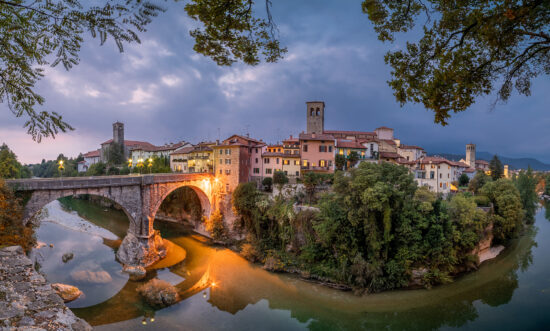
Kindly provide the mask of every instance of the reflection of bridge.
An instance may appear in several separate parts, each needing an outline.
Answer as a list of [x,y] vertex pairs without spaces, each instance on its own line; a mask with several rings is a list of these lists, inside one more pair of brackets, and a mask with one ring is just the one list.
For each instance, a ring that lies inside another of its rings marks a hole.
[[212,207],[217,209],[219,186],[213,175],[208,173],[194,173],[192,174],[162,174],[125,176],[78,177],[60,178],[7,180],[7,184],[15,191],[23,194],[25,198],[24,221],[27,222],[47,204],[52,201],[67,196],[87,194],[100,196],[112,200],[122,208],[128,217],[130,225],[117,256],[122,263],[132,265],[150,265],[156,261],[162,253],[161,241],[159,236],[154,233],[153,224],[156,214],[162,202],[170,193],[179,188],[186,186],[191,188],[197,193],[205,216],[210,216]]

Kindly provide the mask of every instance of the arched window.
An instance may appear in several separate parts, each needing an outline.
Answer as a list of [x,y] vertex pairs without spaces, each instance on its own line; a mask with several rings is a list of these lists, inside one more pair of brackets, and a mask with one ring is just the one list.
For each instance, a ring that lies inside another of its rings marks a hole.
[[314,108],[310,108],[310,116],[314,116]]
[[318,107],[316,110],[316,115],[319,116],[320,114],[320,110]]

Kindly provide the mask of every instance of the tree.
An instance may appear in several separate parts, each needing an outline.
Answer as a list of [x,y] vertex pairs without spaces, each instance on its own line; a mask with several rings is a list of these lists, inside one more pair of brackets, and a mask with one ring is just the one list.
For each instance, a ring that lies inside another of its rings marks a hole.
[[265,191],[270,192],[272,190],[273,180],[271,177],[267,177],[262,180],[262,184],[264,188]]
[[25,251],[30,251],[34,245],[35,240],[33,236],[33,232],[32,225],[24,226],[22,220],[22,209],[19,201],[9,187],[5,185],[4,181],[0,177],[0,247],[18,245],[22,246]]
[[489,168],[491,172],[491,176],[493,180],[497,180],[502,177],[504,172],[502,163],[501,162],[497,155],[494,155],[492,159],[489,164]]
[[546,175],[545,182],[545,189],[544,194],[548,196],[550,196],[550,173]]
[[517,232],[520,228],[525,215],[522,206],[522,202],[520,193],[510,180],[502,178],[496,181],[491,181],[484,185],[480,191],[484,195],[488,197],[493,206],[493,214],[490,219],[493,223],[493,231],[495,243],[504,242],[514,237]]
[[426,108],[434,112],[434,122],[447,125],[450,114],[467,110],[475,101],[476,97],[491,94],[499,83],[496,102],[508,100],[514,87],[521,94],[530,95],[531,80],[538,75],[549,75],[550,55],[550,6],[546,0],[453,1],[423,0],[363,0],[362,8],[373,24],[380,40],[392,42],[396,40],[395,34],[413,30],[417,22],[422,22],[422,39],[413,43],[407,42],[406,46],[387,53],[384,60],[392,67],[392,79],[388,82],[401,106],[407,102],[422,103]]
[[[93,38],[98,37],[102,45],[111,37],[121,53],[125,44],[140,42],[137,32],[145,32],[148,24],[165,9],[149,1],[137,0],[121,0],[107,1],[102,5],[92,5],[80,0],[38,1],[2,0],[0,4],[0,75],[0,102],[5,103],[16,117],[25,117],[27,130],[38,143],[43,137],[55,137],[58,133],[73,129],[57,112],[38,109],[44,104],[45,99],[35,91],[35,85],[44,75],[44,67],[49,64],[55,66],[61,63],[67,71],[80,62],[78,55],[81,48],[84,34],[89,32]],[[230,65],[238,60],[250,65],[256,65],[263,59],[268,62],[276,62],[286,51],[279,43],[275,35],[277,30],[270,13],[271,0],[266,0],[267,19],[253,16],[253,0],[192,0],[184,6],[187,14],[199,23],[199,27],[189,32],[195,40],[194,50],[211,58],[219,65]]]
[[277,185],[278,189],[280,194],[282,194],[282,190],[283,186],[289,182],[289,179],[286,174],[282,171],[275,171],[275,172],[273,175],[273,184]]
[[17,160],[16,154],[12,152],[6,144],[3,144],[0,148],[0,178],[19,178],[21,165]]
[[87,173],[88,176],[98,176],[105,175],[106,173],[106,167],[105,163],[101,162],[98,162],[91,165],[88,170]]
[[468,175],[464,173],[462,173],[458,180],[459,184],[460,187],[467,186],[469,183],[470,179]]
[[359,154],[355,151],[353,151],[347,156],[347,160],[349,163],[350,168],[352,168],[356,165],[359,160]]
[[524,211],[525,211],[525,218],[528,223],[533,223],[535,217],[536,211],[538,204],[538,196],[536,192],[536,187],[537,181],[535,175],[530,167],[529,167],[527,171],[521,171],[517,177],[514,181],[514,183],[518,190],[520,194]]
[[121,165],[125,164],[126,161],[124,155],[124,147],[121,143],[117,143],[113,142],[109,145],[107,153],[107,164],[112,165]]
[[478,171],[472,179],[473,180],[470,180],[468,189],[475,194],[477,194],[482,187],[488,182],[491,181],[491,177],[487,176],[483,171]]
[[307,172],[303,174],[303,182],[306,193],[309,203],[312,203],[316,188],[321,182],[321,176],[318,174],[314,172]]
[[346,157],[343,155],[337,154],[335,157],[335,166],[337,170],[344,170],[346,165]]

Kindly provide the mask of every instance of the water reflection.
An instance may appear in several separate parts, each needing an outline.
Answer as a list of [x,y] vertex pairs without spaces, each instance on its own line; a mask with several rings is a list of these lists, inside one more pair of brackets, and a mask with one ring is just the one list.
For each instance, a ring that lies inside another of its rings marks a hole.
[[[394,291],[361,297],[305,282],[289,275],[273,274],[249,263],[228,249],[208,246],[202,237],[192,235],[181,225],[155,222],[164,238],[168,238],[187,252],[186,260],[170,267],[149,272],[146,280],[155,277],[166,280],[177,287],[181,297],[180,302],[168,308],[156,310],[146,304],[135,291],[141,282],[125,281],[120,288],[109,284],[112,295],[107,300],[72,310],[78,315],[100,329],[158,329],[162,328],[185,329],[306,329],[317,330],[350,329],[436,329],[444,327],[495,328],[512,328],[524,325],[538,326],[550,323],[550,317],[538,312],[550,310],[550,264],[546,258],[550,246],[543,241],[537,246],[535,238],[547,238],[550,234],[550,223],[543,221],[545,210],[541,210],[537,216],[538,234],[534,227],[517,240],[496,259],[485,263],[477,272],[465,275],[454,283],[428,290]],[[525,312],[520,315],[509,312]],[[112,248],[110,257],[114,260]],[[103,243],[96,243],[105,248]]]

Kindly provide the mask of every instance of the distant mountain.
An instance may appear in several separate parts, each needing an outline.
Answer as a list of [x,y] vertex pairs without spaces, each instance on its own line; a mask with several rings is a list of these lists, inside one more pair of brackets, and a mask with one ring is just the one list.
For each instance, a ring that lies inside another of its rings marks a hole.
[[[536,159],[532,158],[514,158],[498,155],[499,158],[503,164],[508,164],[511,170],[516,169],[527,169],[529,165],[533,170],[544,171],[550,171],[550,164],[546,164]],[[430,156],[437,155],[446,158],[453,161],[458,161],[466,156],[462,154],[440,153],[429,153]],[[486,152],[477,152],[476,157],[477,159],[489,161],[493,158],[493,154]]]

